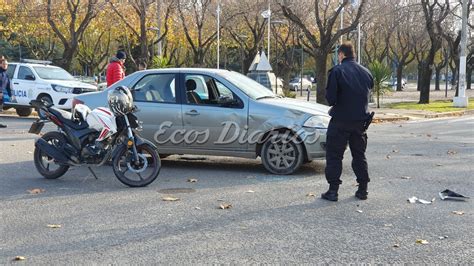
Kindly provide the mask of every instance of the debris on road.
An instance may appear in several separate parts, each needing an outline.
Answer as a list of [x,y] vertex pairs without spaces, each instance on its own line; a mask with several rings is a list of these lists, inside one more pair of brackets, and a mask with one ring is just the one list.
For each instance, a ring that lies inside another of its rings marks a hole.
[[435,200],[435,199],[434,197],[431,201],[423,200],[425,199],[420,199],[414,196],[409,198],[406,200],[410,203],[414,203],[418,202],[424,204],[432,204]]
[[315,197],[316,195],[312,192],[309,193],[305,196],[310,197]]
[[422,239],[417,239],[416,242],[418,244],[420,244],[425,245],[430,243],[426,240]]
[[439,195],[442,200],[451,200],[464,201],[470,198],[455,192],[448,189],[445,190],[439,193]]
[[390,159],[392,157],[390,155],[386,155],[386,159]]
[[393,247],[398,248],[400,247],[400,244],[394,244]]
[[384,224],[384,227],[393,227],[393,224]]
[[44,190],[46,189],[37,188],[32,189],[27,191],[31,194],[36,194],[34,195],[39,194],[40,194],[46,191]]
[[27,259],[23,256],[17,256],[12,260],[17,261],[22,261]]
[[448,150],[447,153],[449,155],[454,155],[458,153],[454,150]]
[[57,228],[61,228],[62,226],[58,224],[48,224],[47,226],[48,228],[52,228],[56,229]]
[[441,240],[447,239],[449,237],[447,236],[439,236],[438,238]]
[[196,210],[201,210],[201,208],[199,207],[195,207]]
[[412,178],[409,176],[401,176],[401,179],[404,179],[407,180]]
[[252,190],[248,190],[248,191],[245,192],[247,193],[254,193],[256,192]]
[[361,210],[355,210],[359,213],[363,213],[363,211]]
[[187,182],[194,183],[198,182],[198,179],[191,178],[187,180]]
[[165,201],[178,201],[181,199],[176,197],[170,196],[165,196],[167,197],[163,197],[162,200]]
[[443,164],[441,164],[437,163],[436,166],[443,166]]
[[466,213],[463,211],[452,211],[453,214],[458,215],[463,215]]
[[219,207],[219,208],[225,210],[223,209],[228,209],[232,208],[232,205],[229,203],[222,203]]

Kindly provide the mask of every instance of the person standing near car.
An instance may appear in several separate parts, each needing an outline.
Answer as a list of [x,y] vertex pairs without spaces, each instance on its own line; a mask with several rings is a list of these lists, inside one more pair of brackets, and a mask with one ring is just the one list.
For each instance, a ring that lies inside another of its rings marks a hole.
[[122,51],[118,51],[116,55],[117,56],[112,57],[107,67],[106,74],[107,87],[108,87],[121,80],[125,77],[125,69],[124,65],[126,57],[126,54]]
[[328,127],[326,145],[326,166],[325,173],[327,181],[329,184],[329,190],[321,195],[322,198],[331,201],[337,201],[339,186],[342,182],[340,178],[342,171],[342,162],[344,153],[348,143],[350,148],[352,156],[352,168],[356,176],[359,185],[355,195],[359,199],[363,200],[367,199],[368,194],[367,189],[369,180],[367,160],[365,154],[367,143],[367,137],[366,130],[371,119],[371,114],[369,114],[368,107],[370,92],[374,85],[373,78],[369,70],[360,65],[355,61],[354,54],[354,49],[351,43],[348,42],[341,45],[338,50],[338,57],[340,64],[330,70],[326,92],[326,98],[331,108],[329,113],[332,117]]
[[[2,56],[0,60],[0,112],[4,111],[3,110],[3,92],[6,91],[6,92],[10,98],[10,102],[15,102],[16,100],[15,96],[13,95],[12,94],[10,80],[7,73],[8,65],[8,61]],[[7,125],[0,123],[0,128],[5,128],[8,126]]]

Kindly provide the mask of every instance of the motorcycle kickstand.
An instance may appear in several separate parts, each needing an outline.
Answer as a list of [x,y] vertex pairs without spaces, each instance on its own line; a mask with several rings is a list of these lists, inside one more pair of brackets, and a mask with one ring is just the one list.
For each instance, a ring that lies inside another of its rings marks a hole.
[[89,170],[95,178],[97,181],[98,179],[98,178],[95,173],[92,169],[91,167],[88,167]]

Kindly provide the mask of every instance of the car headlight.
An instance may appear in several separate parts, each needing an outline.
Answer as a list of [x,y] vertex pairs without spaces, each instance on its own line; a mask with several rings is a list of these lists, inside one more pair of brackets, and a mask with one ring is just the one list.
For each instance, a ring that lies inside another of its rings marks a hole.
[[303,126],[305,127],[312,128],[316,128],[327,129],[330,119],[330,117],[328,116],[316,115],[318,116],[313,116],[307,119]]
[[54,91],[58,92],[67,93],[72,93],[73,88],[57,85],[51,85]]

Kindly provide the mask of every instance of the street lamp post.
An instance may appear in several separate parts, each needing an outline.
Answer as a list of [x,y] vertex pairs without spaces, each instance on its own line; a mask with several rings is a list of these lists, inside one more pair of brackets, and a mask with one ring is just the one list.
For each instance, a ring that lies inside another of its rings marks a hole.
[[219,0],[217,6],[217,41],[217,69],[221,68],[220,67],[220,11],[221,13],[220,4],[220,0]]
[[[275,88],[275,93],[278,94],[278,73],[277,75],[278,69],[278,41],[276,37],[275,39],[275,76],[275,81],[276,79]],[[278,25],[285,24],[285,21],[281,20],[275,20],[270,23],[273,24]],[[268,57],[268,59],[270,63],[270,59]]]
[[460,54],[459,75],[459,91],[458,96],[453,98],[453,103],[455,107],[467,107],[468,103],[468,99],[466,96],[466,60],[467,38],[467,30],[468,8],[468,0],[463,0],[462,9],[462,17],[461,40],[460,46],[461,50]]

